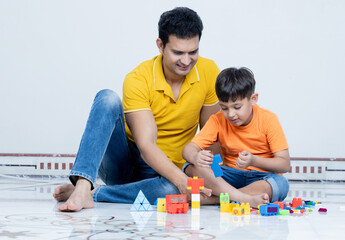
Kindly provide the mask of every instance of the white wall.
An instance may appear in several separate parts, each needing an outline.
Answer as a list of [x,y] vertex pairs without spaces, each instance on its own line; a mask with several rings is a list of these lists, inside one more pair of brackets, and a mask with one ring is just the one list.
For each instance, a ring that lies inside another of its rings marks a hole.
[[160,14],[177,6],[188,6],[197,11],[203,20],[205,29],[200,44],[200,55],[216,60],[220,68],[235,66],[246,66],[252,69],[256,77],[260,105],[277,113],[281,121],[289,142],[291,157],[345,157],[344,137],[345,99],[344,91],[345,83],[345,0],[281,0],[214,0],[165,1],[157,0],[114,1],[64,0],[56,1],[34,0],[28,1],[0,0],[0,153],[76,153],[94,96],[99,89],[110,88],[122,95],[122,82],[126,74],[141,62],[158,54],[155,42],[157,35],[157,25]]

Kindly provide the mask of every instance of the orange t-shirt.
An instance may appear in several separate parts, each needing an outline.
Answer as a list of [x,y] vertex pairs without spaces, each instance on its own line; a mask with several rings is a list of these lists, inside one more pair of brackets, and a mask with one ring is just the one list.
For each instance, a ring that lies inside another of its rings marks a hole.
[[[229,167],[236,168],[236,160],[237,162],[239,152],[246,150],[252,154],[265,158],[272,158],[274,157],[273,153],[288,149],[288,146],[286,138],[277,116],[270,111],[259,107],[258,105],[253,105],[253,117],[250,123],[245,126],[235,126],[225,119],[221,111],[211,116],[205,125],[197,135],[193,138],[192,142],[199,146],[202,150],[219,141],[223,158],[223,164]],[[266,172],[269,172],[255,167],[250,166],[247,168],[241,170],[254,170]]]

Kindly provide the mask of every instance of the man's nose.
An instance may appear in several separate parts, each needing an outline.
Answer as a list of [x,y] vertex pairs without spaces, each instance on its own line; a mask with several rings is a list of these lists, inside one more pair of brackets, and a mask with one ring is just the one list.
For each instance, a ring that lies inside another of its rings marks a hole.
[[181,62],[182,64],[187,66],[188,65],[191,63],[191,58],[188,54],[184,54],[181,58]]

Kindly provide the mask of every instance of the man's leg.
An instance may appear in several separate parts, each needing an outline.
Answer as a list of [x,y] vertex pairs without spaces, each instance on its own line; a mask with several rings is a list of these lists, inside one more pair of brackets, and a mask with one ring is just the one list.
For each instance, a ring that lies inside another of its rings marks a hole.
[[197,167],[191,164],[184,170],[188,176],[197,176],[200,178],[204,178],[205,187],[212,189],[212,195],[218,196],[215,198],[213,197],[200,202],[203,204],[214,204],[219,203],[219,197],[220,193],[229,193],[230,199],[236,201],[245,202],[243,203],[249,202],[252,207],[256,207],[260,204],[267,203],[269,200],[269,196],[265,193],[258,194],[253,196],[242,192],[237,189],[224,180],[222,177],[215,178],[213,171],[209,168],[205,168]]
[[178,188],[165,178],[160,176],[155,177],[146,179],[135,182],[125,184],[115,185],[102,185],[97,187],[93,195],[93,200],[99,202],[106,202],[125,203],[132,204],[135,200],[140,190],[141,190],[147,199],[151,203],[149,204],[154,204],[155,200],[160,197],[165,198],[165,195],[173,195],[180,194]]
[[84,208],[89,208],[93,206],[91,191],[94,187],[98,172],[99,170],[101,178],[106,182],[111,182],[112,184],[128,182],[129,177],[132,172],[130,161],[130,156],[127,139],[124,126],[123,111],[121,100],[112,90],[102,90],[96,96],[87,123],[85,131],[83,135],[75,162],[70,174],[70,179],[75,188],[71,185],[64,185],[56,189],[54,196],[58,201],[68,201],[57,209],[63,211],[78,211]]

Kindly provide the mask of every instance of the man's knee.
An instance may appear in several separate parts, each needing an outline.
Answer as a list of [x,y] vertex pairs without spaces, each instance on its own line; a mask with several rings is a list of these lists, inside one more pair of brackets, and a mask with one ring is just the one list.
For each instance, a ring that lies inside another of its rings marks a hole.
[[122,103],[120,97],[113,91],[109,89],[103,89],[97,93],[95,98],[94,101],[94,107],[101,108],[104,110],[118,113],[123,114]]

